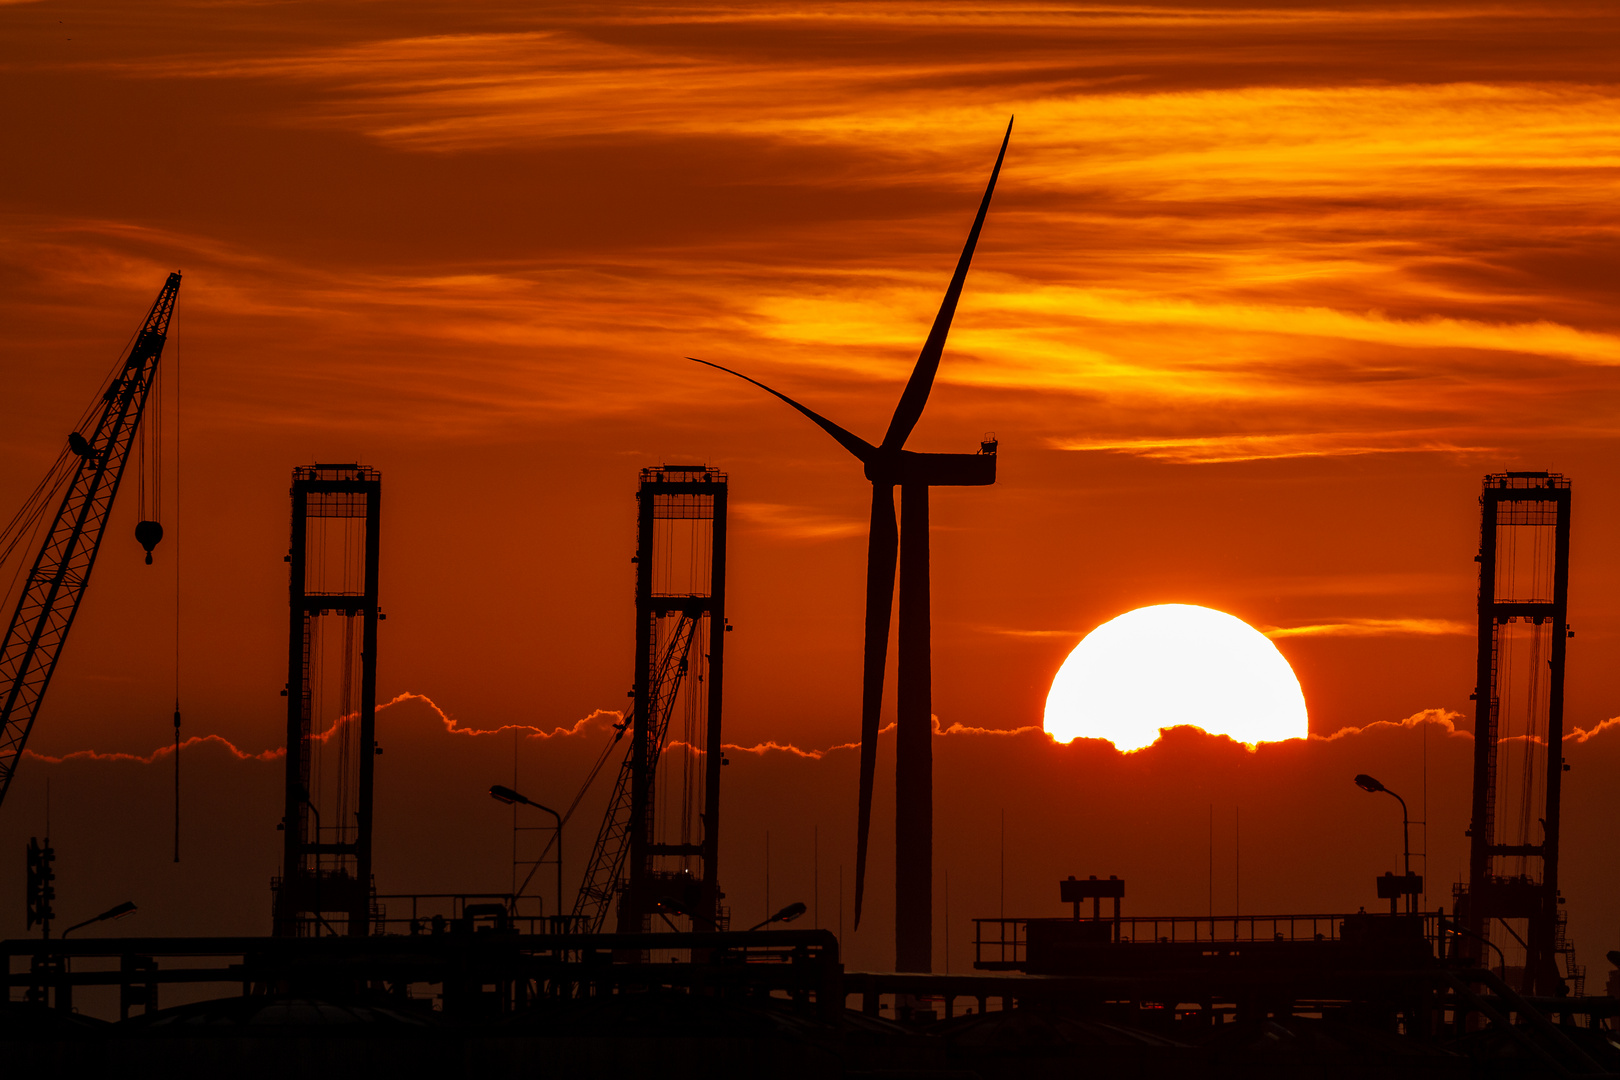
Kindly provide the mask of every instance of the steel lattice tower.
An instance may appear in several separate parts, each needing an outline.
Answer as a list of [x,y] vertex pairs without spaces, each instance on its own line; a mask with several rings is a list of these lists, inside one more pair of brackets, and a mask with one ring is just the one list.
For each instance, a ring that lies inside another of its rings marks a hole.
[[[1482,492],[1474,765],[1469,883],[1457,903],[1472,940],[1464,945],[1488,965],[1486,944],[1495,923],[1519,940],[1509,920],[1523,924],[1524,991],[1549,997],[1563,989],[1556,967],[1560,924],[1558,877],[1563,724],[1571,496],[1569,480],[1555,473],[1512,472],[1486,476]],[[1541,837],[1534,836],[1539,786]]]
[[[368,933],[372,903],[372,823],[377,643],[380,474],[367,466],[319,464],[293,470],[289,597],[287,713],[283,873],[275,884],[274,933],[280,937],[340,932],[357,937]],[[328,713],[318,695],[329,659],[340,662],[341,694],[336,718],[328,731],[311,731],[317,712]],[[317,777],[317,768],[330,769],[322,754],[328,741],[337,741],[335,776]],[[320,631],[341,619],[341,648],[335,648]],[[341,928],[331,925],[325,914],[340,916]],[[359,642],[355,642],[354,620],[360,620]],[[323,801],[329,818],[320,817]]]
[[[654,907],[669,895],[692,913],[695,929],[710,929],[721,921],[718,861],[724,641],[727,479],[720,470],[699,466],[665,466],[642,470],[638,492],[638,542],[636,562],[636,673],[632,737],[628,879],[621,900],[618,924],[620,931],[645,930]],[[692,745],[684,748],[688,805],[664,825],[679,828],[679,835],[659,837],[656,785],[677,783],[671,756],[663,755],[681,689],[688,698],[687,713],[702,716],[702,757]],[[687,781],[701,777],[701,793]]]

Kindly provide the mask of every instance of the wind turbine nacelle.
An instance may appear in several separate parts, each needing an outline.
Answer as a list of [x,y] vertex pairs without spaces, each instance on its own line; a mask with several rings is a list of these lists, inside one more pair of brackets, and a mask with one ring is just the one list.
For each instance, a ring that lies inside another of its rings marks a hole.
[[945,486],[986,486],[994,484],[996,477],[996,455],[992,453],[960,454],[901,452],[896,457],[869,462],[866,469],[866,477],[875,484]]

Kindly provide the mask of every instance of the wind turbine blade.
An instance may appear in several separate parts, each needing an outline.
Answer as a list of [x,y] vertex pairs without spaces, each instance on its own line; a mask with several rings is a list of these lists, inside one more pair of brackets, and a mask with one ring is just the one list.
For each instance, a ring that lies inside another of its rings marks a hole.
[[930,392],[964,283],[989,206],[1010,138],[1013,123],[1010,119],[990,180],[956,268],[937,315],[881,445],[884,450],[900,450],[920,418]]
[[857,857],[855,884],[855,929],[859,927],[864,890],[864,881],[886,661],[895,582],[898,536],[892,486],[874,484],[868,555],[858,816]]
[[876,447],[843,428],[783,394],[747,376],[717,364],[692,357],[687,359],[722,371],[744,380],[779,398],[810,419],[828,433],[853,455],[864,463],[869,461],[876,452]]

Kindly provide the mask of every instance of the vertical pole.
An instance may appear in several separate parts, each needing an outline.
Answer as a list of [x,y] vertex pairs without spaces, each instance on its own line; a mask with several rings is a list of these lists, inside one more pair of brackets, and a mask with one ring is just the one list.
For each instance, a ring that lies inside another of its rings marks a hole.
[[180,772],[181,722],[180,699],[181,595],[181,547],[183,534],[180,528],[181,512],[181,413],[180,382],[178,368],[178,332],[176,334],[171,363],[174,407],[173,439],[174,451],[174,520],[175,607],[174,662],[175,707],[173,717],[175,732],[174,795],[174,863],[180,862]]
[[[1406,805],[1403,798],[1397,797],[1402,807],[1403,817],[1403,864],[1404,880],[1409,883],[1411,874],[1410,869],[1410,860],[1409,817]],[[1412,913],[1415,894],[1408,892],[1406,896],[1406,906],[1408,915]]]
[[[518,861],[519,838],[518,807],[517,801],[511,801],[510,808],[512,813],[511,834],[511,862],[510,907],[513,917],[517,915]],[[514,727],[513,766],[512,791],[520,791],[518,763],[519,734]],[[553,914],[561,914],[559,910]]]
[[174,714],[174,756],[173,785],[174,789],[173,856],[173,863],[180,863],[180,777],[181,719],[177,699]]
[[1548,997],[1562,992],[1562,982],[1556,970],[1555,944],[1559,889],[1558,880],[1560,846],[1564,686],[1568,630],[1567,626],[1568,570],[1571,522],[1571,490],[1567,487],[1548,492],[1554,498],[1557,511],[1554,549],[1553,612],[1548,620],[1552,637],[1549,664],[1549,680],[1542,909],[1532,931],[1531,943],[1540,951],[1540,970],[1532,975],[1534,992]]
[[1497,519],[1499,503],[1494,491],[1487,485],[1480,498],[1481,512],[1478,595],[1473,784],[1471,814],[1467,926],[1469,938],[1468,952],[1479,953],[1480,939],[1488,934],[1487,901],[1491,866],[1490,848],[1495,842],[1492,791],[1494,786],[1497,732],[1497,707],[1494,662],[1497,645],[1496,603]]
[[901,484],[902,517],[900,559],[897,738],[896,743],[896,936],[896,971],[931,972],[932,800],[931,625],[929,578],[929,487],[923,482]]
[[377,634],[379,610],[380,495],[381,482],[367,481],[362,487],[366,500],[364,585],[361,698],[360,702],[359,763],[356,853],[356,885],[350,914],[349,935],[365,936],[369,931],[371,891],[374,771],[376,757],[375,726]]
[[723,760],[723,687],[725,638],[728,628],[726,613],[726,579],[728,491],[727,481],[713,482],[710,587],[708,631],[707,713],[704,798],[702,817],[702,877],[700,885],[700,900],[704,916],[718,925],[720,909],[718,858],[721,829],[720,779]]
[[650,768],[652,749],[649,729],[653,719],[654,631],[657,616],[652,607],[652,575],[654,558],[656,485],[649,470],[643,473],[638,492],[638,536],[636,590],[636,634],[633,699],[630,841],[628,892],[622,896],[618,922],[618,932],[638,933],[646,929],[645,894],[649,887],[650,848],[653,838],[653,776]]
[[282,879],[275,906],[274,931],[276,936],[296,936],[297,902],[302,874],[304,833],[307,823],[305,788],[309,689],[305,661],[309,630],[309,616],[305,596],[307,541],[307,512],[301,470],[295,470],[292,490],[292,511],[289,556],[289,603],[286,740],[284,794]]

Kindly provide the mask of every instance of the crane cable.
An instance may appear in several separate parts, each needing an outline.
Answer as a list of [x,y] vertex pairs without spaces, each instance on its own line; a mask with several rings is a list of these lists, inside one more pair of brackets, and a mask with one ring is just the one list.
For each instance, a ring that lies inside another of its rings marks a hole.
[[613,725],[614,736],[604,748],[584,780],[566,811],[561,816],[559,827],[554,832],[522,883],[514,891],[514,896],[522,895],[538,868],[557,842],[562,827],[568,823],[630,725],[633,714],[623,715],[620,723]]
[[[68,467],[73,454],[65,447],[45,475],[0,534],[0,566],[9,560],[23,541],[27,539],[29,551],[37,547],[38,534],[47,508],[58,501],[61,491],[72,475],[73,469]],[[8,610],[27,561],[20,559],[4,594],[4,607]]]
[[[181,656],[181,541],[180,533],[181,481],[180,461],[181,407],[178,353],[178,321],[171,316],[171,336],[172,340],[171,367],[173,374],[171,380],[174,413],[173,424],[174,465],[173,474],[173,517],[175,535],[173,545],[175,571],[173,667],[174,702],[173,721],[174,749],[174,817],[173,862],[180,863],[180,825],[181,803],[180,775],[181,727],[180,692]],[[161,396],[158,405],[161,416]]]
[[[40,527],[47,509],[58,503],[63,488],[76,472],[75,454],[65,445],[43,477],[0,533],[0,567],[10,559],[24,539],[28,541],[26,550],[36,550]],[[79,432],[85,429],[104,406],[140,333],[140,328],[132,332],[99,385],[96,394],[77,419],[73,431]],[[0,602],[0,608],[12,611],[12,601],[28,560],[19,560]]]

